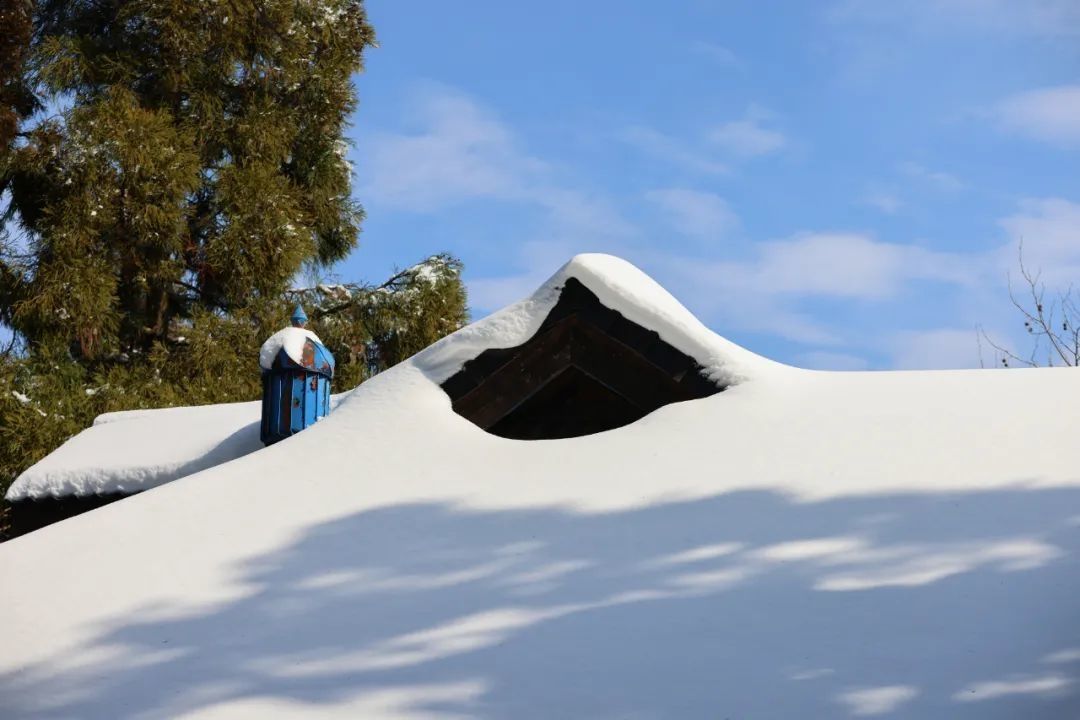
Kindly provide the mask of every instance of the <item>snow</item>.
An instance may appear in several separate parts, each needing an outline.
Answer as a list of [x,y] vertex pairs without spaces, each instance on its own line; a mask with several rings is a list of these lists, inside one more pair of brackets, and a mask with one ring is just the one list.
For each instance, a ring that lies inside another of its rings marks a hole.
[[58,449],[25,471],[10,487],[6,497],[12,501],[49,497],[137,492],[214,466],[261,448],[259,437],[260,401],[222,405],[109,413],[99,416],[93,426],[71,438]]
[[662,287],[630,264],[612,256],[589,254],[575,257],[529,298],[506,308],[443,339],[418,355],[414,363],[434,382],[441,383],[455,373],[463,363],[488,348],[512,347],[522,343],[534,334],[557,301],[561,287],[570,276],[578,279],[598,296],[601,303],[618,310],[630,320],[656,331],[668,343],[698,360],[709,377],[724,384],[735,384],[745,379],[750,369],[762,376],[784,370],[783,366],[749,352],[711,332]]
[[302,364],[302,355],[305,342],[309,339],[321,345],[321,341],[316,334],[307,329],[289,326],[275,333],[266,340],[260,348],[259,363],[261,368],[267,370],[271,369],[274,360],[283,348],[290,359],[299,365]]
[[[548,718],[553,717],[802,718],[907,717],[938,719],[1080,717],[1080,621],[1080,451],[1073,430],[1080,375],[1074,368],[924,372],[817,372],[778,365],[717,337],[638,270],[612,257],[579,255],[530,298],[458,332],[350,392],[327,419],[284,442],[0,545],[0,690],[6,717],[271,718]],[[577,278],[608,304],[689,354],[733,387],[709,398],[667,406],[629,426],[587,437],[527,443],[494,437],[453,413],[438,383],[481,349],[516,345],[536,329],[568,276]]]
[[[97,417],[91,427],[71,438],[55,451],[23,472],[9,488],[5,498],[11,501],[57,497],[139,492],[238,458],[263,447],[259,437],[261,402],[256,401],[216,405],[107,413]],[[344,394],[331,395],[331,408],[336,407]]]

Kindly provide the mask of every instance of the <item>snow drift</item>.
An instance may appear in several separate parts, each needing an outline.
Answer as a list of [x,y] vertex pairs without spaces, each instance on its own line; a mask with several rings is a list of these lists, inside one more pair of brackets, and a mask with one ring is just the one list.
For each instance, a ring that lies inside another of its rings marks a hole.
[[[221,464],[262,448],[259,433],[261,402],[256,401],[203,406],[117,412],[100,415],[91,427],[71,438],[55,451],[22,473],[8,489],[5,499],[17,501],[57,497],[136,493]],[[335,407],[344,394],[331,396],[331,406]]]
[[29,468],[11,485],[6,496],[9,501],[65,496],[137,492],[206,469],[263,447],[259,437],[259,401],[208,406],[108,413],[98,417],[93,425]]
[[[1080,376],[1074,369],[824,374],[767,361],[712,334],[653,282],[622,260],[579,255],[530,298],[454,334],[347,395],[329,418],[293,438],[0,546],[0,696],[9,717],[276,718],[812,717],[1067,718],[1080,716],[1080,451],[1073,428]],[[729,389],[706,399],[669,405],[628,426],[583,438],[526,442],[495,438],[453,413],[439,383],[484,349],[517,345],[539,326],[567,277],[576,277],[610,306],[696,359]]]

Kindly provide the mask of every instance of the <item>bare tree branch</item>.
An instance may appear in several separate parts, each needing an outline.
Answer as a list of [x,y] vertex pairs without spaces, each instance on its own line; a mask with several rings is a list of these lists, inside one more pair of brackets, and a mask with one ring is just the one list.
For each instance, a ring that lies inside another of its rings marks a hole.
[[1037,367],[1038,363],[1034,361],[1034,353],[1030,359],[1026,359],[1017,355],[1007,348],[997,343],[980,326],[979,333],[984,340],[996,351],[1000,354],[1001,364],[1005,367],[1009,367],[1009,360],[1025,366],[1033,367]]
[[1021,300],[1014,289],[1011,275],[1008,279],[1009,299],[1023,317],[1025,330],[1033,338],[1031,355],[1027,360],[996,343],[980,328],[981,335],[993,348],[1002,354],[1002,364],[1009,367],[1009,360],[1031,367],[1039,366],[1038,355],[1044,339],[1046,343],[1046,365],[1053,366],[1059,362],[1067,366],[1080,366],[1080,308],[1077,304],[1072,287],[1047,302],[1045,284],[1042,280],[1041,271],[1032,271],[1026,266],[1023,256],[1023,243],[1021,242],[1018,251],[1019,270],[1025,286],[1024,293],[1027,297]]

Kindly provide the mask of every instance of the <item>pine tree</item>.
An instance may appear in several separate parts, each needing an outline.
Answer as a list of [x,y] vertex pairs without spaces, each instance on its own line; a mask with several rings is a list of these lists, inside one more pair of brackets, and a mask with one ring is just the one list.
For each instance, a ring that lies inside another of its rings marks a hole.
[[230,313],[275,298],[305,263],[328,265],[344,257],[355,245],[363,211],[350,197],[350,173],[343,132],[356,101],[352,75],[361,69],[363,51],[375,41],[360,0],[243,0],[225,3],[199,0],[39,0],[30,67],[37,91],[60,112],[33,125],[13,150],[5,178],[13,210],[27,238],[26,252],[0,256],[0,319],[14,328],[28,345],[68,349],[80,363],[125,353],[148,353],[169,342],[175,321],[202,313]]
[[449,255],[439,254],[398,272],[380,285],[354,284],[319,284],[312,288],[295,289],[285,293],[291,302],[300,302],[309,312],[312,328],[335,355],[337,363],[334,383],[336,387],[352,387],[370,376],[411,356],[448,334],[464,326],[468,319],[465,288],[461,279],[462,263]]
[[21,121],[30,115],[36,107],[35,99],[24,81],[23,69],[30,42],[32,28],[31,19],[33,3],[29,0],[0,0],[0,58],[0,163],[16,135]]

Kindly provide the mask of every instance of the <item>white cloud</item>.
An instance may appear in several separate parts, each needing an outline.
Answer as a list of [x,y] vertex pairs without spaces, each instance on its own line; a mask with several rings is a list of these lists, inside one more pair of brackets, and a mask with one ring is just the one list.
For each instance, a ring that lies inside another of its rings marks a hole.
[[980,269],[956,255],[936,252],[917,247],[882,242],[865,235],[850,233],[803,233],[788,239],[755,244],[753,257],[738,261],[709,261],[698,258],[661,258],[657,262],[675,287],[683,287],[693,306],[723,316],[729,325],[775,335],[799,342],[826,345],[839,343],[838,332],[822,321],[798,309],[798,301],[808,297],[836,298],[857,301],[882,301],[894,298],[912,281],[933,281],[965,287],[973,283]]
[[1074,685],[1073,679],[1053,674],[1034,677],[1014,677],[1009,679],[976,683],[954,694],[953,699],[960,702],[975,702],[1015,695],[1032,695],[1040,697],[1053,697],[1062,695]]
[[898,167],[900,172],[912,178],[943,192],[955,192],[964,188],[965,184],[954,176],[946,172],[931,170],[917,163],[911,162],[903,162]]
[[904,685],[894,685],[877,687],[851,689],[840,694],[837,699],[848,708],[852,715],[861,717],[883,715],[893,712],[905,703],[911,701],[919,695],[918,689],[912,686]]
[[[964,297],[985,284],[991,265],[984,254],[965,255],[939,252],[911,245],[882,242],[870,236],[856,233],[802,233],[787,239],[750,245],[747,258],[723,261],[660,246],[640,247],[617,240],[585,243],[566,237],[539,242],[519,264],[527,270],[507,276],[470,281],[470,295],[475,306],[490,310],[526,296],[562,262],[579,251],[617,252],[645,269],[708,322],[716,323],[723,332],[740,330],[763,333],[817,347],[796,358],[799,365],[824,369],[856,369],[868,367],[867,361],[856,354],[828,349],[857,339],[826,316],[818,316],[802,308],[808,298],[829,298],[861,303],[883,303],[897,300],[917,282],[930,282],[964,290]],[[971,328],[902,333],[889,338],[882,349],[890,353],[898,367],[977,367],[978,351],[973,319]],[[695,209],[679,221],[702,231],[729,221],[726,205],[715,195],[677,190],[653,196],[674,205],[675,198]]]
[[[549,277],[551,273],[537,272],[529,272],[515,275],[473,279],[467,282],[469,305],[483,315],[525,298]],[[478,316],[474,313],[474,319]]]
[[619,136],[623,141],[647,154],[663,160],[673,165],[706,175],[721,175],[730,172],[730,168],[724,163],[710,157],[708,153],[653,129],[641,126],[633,126],[623,131]]
[[718,124],[707,130],[702,138],[697,138],[689,142],[678,139],[648,127],[634,126],[625,129],[619,136],[621,140],[652,156],[663,159],[671,164],[695,172],[712,175],[722,175],[730,172],[730,166],[720,158],[728,160],[745,160],[775,153],[788,146],[788,138],[779,131],[765,126],[767,122],[775,117],[773,113],[756,105],[751,105],[742,119]]
[[863,203],[875,208],[884,213],[891,215],[896,213],[903,207],[904,203],[895,193],[883,191],[872,191],[863,198]]
[[914,280],[933,280],[950,283],[963,284],[970,282],[970,275],[956,256],[913,246],[878,241],[866,235],[853,233],[805,233],[786,240],[758,244],[760,255],[757,262],[729,268],[739,272],[745,282],[764,288],[775,294],[812,295],[847,298],[880,299],[896,295],[905,283]]
[[824,351],[812,351],[798,355],[794,361],[797,366],[809,369],[842,371],[863,370],[869,368],[869,363],[865,358],[850,354]]
[[835,0],[826,5],[824,16],[826,23],[825,45],[837,51],[837,72],[843,81],[862,87],[879,89],[886,83],[910,79],[913,64],[926,57],[928,50],[964,55],[962,47],[974,43],[985,47],[998,43],[1012,44],[1037,41],[1043,45],[1054,44],[1071,58],[1076,39],[1080,36],[1080,4],[1074,0]]
[[764,127],[763,122],[770,114],[756,107],[750,107],[744,119],[721,124],[711,129],[706,136],[710,144],[733,156],[744,158],[763,156],[777,152],[786,146],[788,141],[784,134],[778,131]]
[[1065,147],[1080,147],[1080,85],[1065,85],[1029,91],[1012,96],[998,103],[995,114],[999,122],[1004,129],[1033,139]]
[[[977,329],[973,328],[943,328],[921,331],[906,331],[895,334],[890,342],[893,352],[893,364],[896,369],[908,370],[927,369],[959,369],[980,367],[980,340]],[[992,349],[983,341],[983,353],[989,353]],[[987,365],[994,365],[988,354],[983,360]]]
[[766,288],[743,282],[739,275],[740,265],[732,263],[724,263],[680,256],[655,257],[653,270],[661,284],[673,291],[689,306],[704,319],[719,322],[723,333],[738,329],[768,334],[801,343],[820,346],[836,344],[839,340],[835,332],[818,319],[798,309]]
[[1080,648],[1068,648],[1052,653],[1041,658],[1040,662],[1051,664],[1068,664],[1080,662]]
[[532,203],[549,211],[549,222],[554,232],[587,237],[626,237],[636,234],[636,228],[622,216],[617,207],[603,196],[587,193],[576,189],[549,185],[540,185],[530,188],[520,200]]
[[550,164],[525,152],[509,127],[488,109],[463,94],[447,87],[429,85],[415,93],[410,114],[419,129],[411,133],[374,133],[362,142],[364,182],[358,193],[370,207],[428,214],[474,199],[519,203],[545,210],[552,230],[599,235],[633,235],[634,229],[607,199],[555,181]]
[[544,163],[523,153],[506,127],[492,114],[464,95],[443,87],[429,87],[416,94],[410,114],[421,128],[412,134],[374,133],[362,142],[364,184],[360,192],[367,202],[385,207],[420,212],[430,212],[473,198],[515,199],[521,197],[530,181],[545,168]]
[[1073,0],[1025,0],[1019,3],[1014,0],[891,0],[887,3],[876,0],[841,0],[832,6],[829,15],[833,21],[849,22],[892,29],[899,28],[924,34],[986,32],[1015,36],[1074,37],[1080,34],[1080,6]]
[[713,193],[682,188],[655,189],[646,193],[646,199],[663,210],[675,228],[682,234],[696,238],[712,240],[720,239],[738,225],[738,218],[725,201],[720,196]]
[[510,127],[479,102],[451,88],[430,84],[414,92],[408,116],[414,127],[413,131],[372,133],[361,141],[359,150],[365,158],[359,193],[369,210],[438,213],[450,207],[472,201],[510,203],[539,212],[539,220],[524,220],[512,245],[485,248],[489,254],[498,253],[522,270],[498,277],[468,278],[470,305],[480,310],[492,310],[526,296],[573,254],[588,251],[618,251],[624,241],[639,232],[606,196],[579,188],[560,179],[556,167],[528,153]]
[[719,65],[740,70],[744,68],[744,63],[733,51],[726,47],[715,43],[704,41],[696,41],[691,46],[691,50],[695,53],[708,58]]
[[1018,212],[999,221],[1000,225],[1008,235],[1010,242],[998,252],[997,262],[1002,272],[1010,270],[1015,278],[1018,262],[1018,244],[1022,241],[1025,265],[1032,271],[1041,271],[1041,278],[1051,289],[1064,287],[1080,278],[1080,205],[1061,198],[1039,198],[1025,200],[1020,203]]

